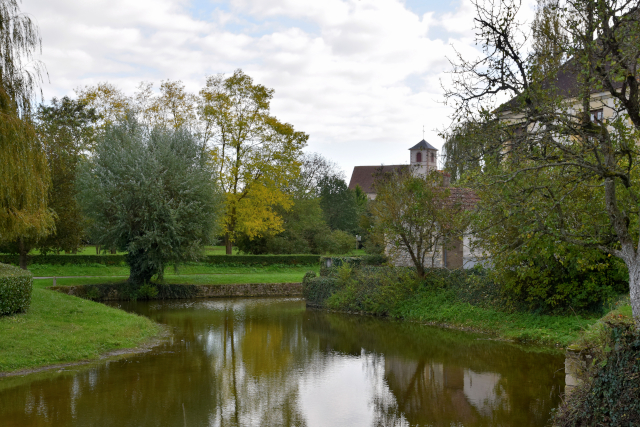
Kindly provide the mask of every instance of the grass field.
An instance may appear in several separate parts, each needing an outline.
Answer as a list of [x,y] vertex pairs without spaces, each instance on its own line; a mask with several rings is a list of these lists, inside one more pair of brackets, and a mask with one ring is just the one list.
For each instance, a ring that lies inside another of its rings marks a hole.
[[[268,276],[273,274],[286,273],[300,273],[301,278],[306,271],[312,270],[318,271],[319,266],[294,266],[278,265],[256,266],[242,266],[238,267],[234,266],[214,265],[192,263],[187,265],[179,266],[178,275],[213,274],[242,274],[263,275]],[[52,276],[129,276],[129,269],[127,265],[117,266],[109,266],[98,264],[85,266],[67,265],[56,265],[34,264],[28,267],[35,277]],[[173,266],[165,269],[165,277],[176,276]]]
[[145,317],[135,315],[94,302],[43,289],[46,283],[34,282],[31,306],[27,313],[0,317],[0,372],[26,369],[53,364],[95,359],[105,352],[138,346],[161,332],[161,327]]
[[[258,283],[290,283],[301,282],[305,273],[311,270],[318,273],[319,266],[289,267],[268,266],[264,267],[213,267],[208,271],[204,271],[198,266],[193,266],[193,270],[181,269],[180,274],[176,275],[169,271],[165,275],[164,283],[177,284],[235,284]],[[90,277],[56,278],[56,285],[64,286],[121,282],[128,277],[128,268],[122,267],[111,267],[97,268],[92,271],[92,267],[64,266],[48,266],[52,268],[39,270],[36,276],[107,276],[105,277]],[[51,286],[54,279],[37,279],[33,281],[41,286]]]

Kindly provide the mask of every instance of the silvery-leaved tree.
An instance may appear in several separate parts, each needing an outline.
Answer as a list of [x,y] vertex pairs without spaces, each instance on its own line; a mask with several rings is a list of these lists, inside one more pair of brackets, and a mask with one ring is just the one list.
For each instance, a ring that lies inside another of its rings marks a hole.
[[[513,245],[540,233],[574,245],[597,248],[624,261],[628,269],[631,302],[636,323],[640,328],[640,255],[638,241],[640,182],[638,165],[640,134],[640,94],[638,65],[640,60],[640,6],[637,1],[619,0],[560,0],[542,3],[547,9],[532,26],[535,43],[529,43],[530,27],[519,21],[520,3],[512,0],[479,0],[474,2],[477,40],[483,51],[477,58],[467,59],[460,55],[453,63],[453,84],[445,89],[447,98],[456,108],[455,119],[473,123],[473,128],[487,130],[473,133],[467,139],[477,157],[468,164],[478,164],[474,178],[480,193],[492,194],[489,209],[501,208],[501,215],[493,215],[494,222],[482,222],[482,230],[488,237],[504,231],[500,219],[518,218]],[[542,25],[539,19],[547,19],[549,25]]]
[[98,238],[97,244],[116,247],[127,252],[126,261],[130,267],[130,282],[137,284],[148,282],[154,275],[161,279],[166,264],[176,264],[195,259],[202,254],[203,245],[211,243],[218,231],[219,214],[224,203],[216,183],[215,174],[196,139],[186,130],[159,128],[149,129],[130,118],[106,127],[96,146],[93,154],[81,168],[78,178],[79,200],[93,228],[92,234]]

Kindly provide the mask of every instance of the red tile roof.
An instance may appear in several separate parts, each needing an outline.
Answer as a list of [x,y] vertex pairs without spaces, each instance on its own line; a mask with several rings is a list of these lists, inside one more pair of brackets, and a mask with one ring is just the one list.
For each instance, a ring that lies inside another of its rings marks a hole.
[[355,190],[356,185],[360,185],[364,192],[369,194],[375,192],[373,185],[376,173],[386,173],[409,167],[409,165],[381,165],[379,166],[356,166],[353,171],[349,185],[349,189]]

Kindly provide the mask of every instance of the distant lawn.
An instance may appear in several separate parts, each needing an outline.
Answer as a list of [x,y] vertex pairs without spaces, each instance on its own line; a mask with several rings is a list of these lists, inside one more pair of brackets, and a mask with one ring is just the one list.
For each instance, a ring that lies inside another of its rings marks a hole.
[[[173,284],[234,284],[257,283],[294,283],[301,282],[304,275],[308,270],[319,272],[319,266],[304,266],[300,267],[278,266],[252,267],[231,267],[213,266],[206,268],[202,266],[195,265],[190,268],[181,268],[179,276],[174,274],[171,268],[165,274],[165,282]],[[67,286],[87,284],[113,283],[125,280],[129,273],[128,267],[109,267],[105,266],[97,267],[62,266],[37,266],[41,267],[50,267],[50,269],[44,268],[33,271],[35,276],[113,276],[111,277],[90,277],[58,278],[55,283],[59,286]],[[52,285],[53,279],[38,279],[33,282],[43,287]]]
[[[165,278],[182,277],[194,275],[250,275],[255,278],[264,277],[271,277],[275,275],[291,275],[302,278],[307,271],[319,271],[319,266],[286,266],[278,265],[233,267],[221,265],[192,264],[179,267],[178,275],[175,274],[173,267],[170,267],[165,270]],[[29,266],[29,270],[33,273],[35,277],[52,276],[129,276],[129,268],[126,266],[112,266],[98,265],[84,266],[66,265],[62,266],[58,265],[41,265],[35,264]],[[67,279],[58,279],[59,282]]]
[[118,349],[132,348],[138,346],[161,332],[161,327],[145,317],[135,315],[94,302],[43,289],[43,283],[34,283],[31,307],[27,313],[0,317],[0,372],[31,368],[53,364],[95,359],[103,353]]

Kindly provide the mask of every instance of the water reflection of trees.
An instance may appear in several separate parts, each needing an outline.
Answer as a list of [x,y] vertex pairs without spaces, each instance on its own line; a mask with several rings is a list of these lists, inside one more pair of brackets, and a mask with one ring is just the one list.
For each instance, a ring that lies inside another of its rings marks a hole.
[[306,425],[298,404],[298,387],[296,367],[308,357],[309,347],[302,333],[301,312],[303,308],[299,301],[276,304],[263,300],[255,300],[243,305],[233,301],[223,301],[185,305],[175,304],[148,304],[143,313],[172,327],[176,332],[172,340],[150,354],[131,357],[88,369],[84,368],[72,374],[47,375],[46,379],[29,382],[0,392],[0,417],[3,426],[62,426],[73,425],[128,426],[168,426],[219,425]]
[[544,425],[550,409],[556,405],[563,382],[562,371],[554,377],[550,372],[562,366],[562,358],[556,355],[528,353],[517,347],[490,341],[478,341],[464,334],[365,317],[340,315],[305,309],[300,301],[255,299],[136,304],[137,311],[171,327],[175,332],[173,339],[150,354],[134,356],[69,373],[51,374],[0,390],[0,418],[2,426],[66,426],[70,425],[131,426],[203,426],[275,425],[304,426],[306,422],[301,403],[301,378],[321,377],[336,359],[351,355],[362,363],[373,396],[370,405],[375,413],[374,426],[430,425],[435,426],[533,426]]
[[389,397],[386,390],[381,387],[372,402],[376,412],[376,425],[404,425],[404,418],[412,425],[450,426],[461,422],[464,426],[536,426],[545,425],[551,409],[557,406],[564,382],[563,371],[563,357],[556,353],[534,352],[518,346],[486,340],[478,340],[476,336],[406,323],[390,322],[368,317],[336,315],[319,311],[308,312],[304,330],[307,335],[317,335],[320,345],[325,350],[356,354],[364,350],[384,356],[372,359],[372,363],[383,366],[385,382],[393,397]]

